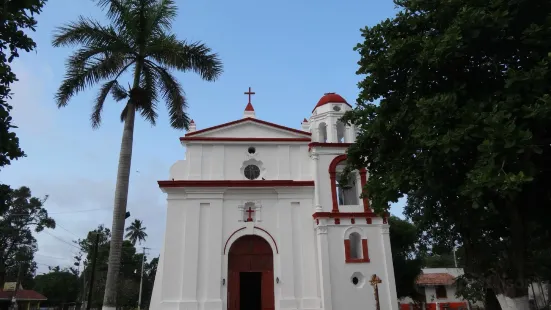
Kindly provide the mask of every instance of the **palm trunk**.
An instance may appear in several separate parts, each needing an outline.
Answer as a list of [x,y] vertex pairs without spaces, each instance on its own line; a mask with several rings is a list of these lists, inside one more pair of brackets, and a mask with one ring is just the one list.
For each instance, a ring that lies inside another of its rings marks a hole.
[[[127,104],[128,109],[125,120],[121,144],[119,159],[114,205],[110,247],[108,262],[108,269],[102,310],[116,310],[117,285],[120,267],[122,244],[124,236],[124,228],[128,194],[133,142],[135,115],[136,110],[131,97]],[[139,85],[142,64],[138,62],[135,68],[133,89],[136,89]]]

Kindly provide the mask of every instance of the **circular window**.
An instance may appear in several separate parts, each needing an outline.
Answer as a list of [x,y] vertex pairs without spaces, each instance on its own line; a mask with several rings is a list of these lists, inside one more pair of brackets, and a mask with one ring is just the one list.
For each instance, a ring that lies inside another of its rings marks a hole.
[[359,279],[357,277],[353,277],[352,279],[352,283],[355,285],[357,285],[359,283]]
[[333,110],[338,112],[339,111],[341,110],[340,106],[335,106],[334,105]]
[[255,154],[256,150],[255,147],[249,147],[248,149],[248,153],[251,154]]
[[245,167],[244,172],[245,177],[250,180],[254,180],[258,178],[260,175],[260,169],[258,166],[254,165],[249,165]]

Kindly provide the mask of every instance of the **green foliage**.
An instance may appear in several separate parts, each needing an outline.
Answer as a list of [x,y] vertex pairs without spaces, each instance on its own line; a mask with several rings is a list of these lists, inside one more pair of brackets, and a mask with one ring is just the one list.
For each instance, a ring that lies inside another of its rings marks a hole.
[[126,233],[125,237],[129,239],[133,245],[135,245],[137,241],[140,245],[142,241],[145,241],[148,235],[145,231],[146,227],[143,226],[143,222],[139,219],[135,219],[131,224],[130,226],[126,228]]
[[[189,43],[178,39],[169,32],[177,11],[174,1],[140,0],[127,1],[115,0],[99,0],[99,5],[104,8],[111,23],[106,26],[97,21],[84,17],[58,28],[53,41],[53,46],[80,46],[67,60],[65,78],[56,95],[58,107],[65,107],[71,98],[87,88],[104,81],[98,93],[91,118],[93,128],[99,127],[101,120],[101,115],[106,98],[110,94],[118,101],[131,101],[135,109],[149,122],[154,125],[157,118],[157,104],[161,101],[166,102],[172,127],[180,129],[188,128],[190,120],[185,112],[187,102],[181,85],[170,72],[170,70],[191,71],[198,73],[204,80],[213,81],[222,73],[222,64],[217,56],[205,44],[198,42]],[[119,77],[133,66],[135,82],[131,88],[125,89],[119,82]],[[124,106],[121,115],[121,122],[126,118],[128,106]]]
[[416,288],[415,283],[416,278],[420,274],[422,265],[422,260],[419,256],[417,248],[417,229],[413,224],[394,216],[389,217],[391,246],[398,298],[406,297],[410,297],[415,300],[420,300],[422,296]]
[[41,293],[48,298],[47,303],[52,306],[56,306],[65,303],[76,302],[78,298],[81,286],[77,275],[72,271],[68,269],[61,269],[59,266],[51,268],[49,273],[36,276],[34,290]]
[[540,247],[527,241],[532,236],[549,235],[550,226],[545,223],[551,216],[549,188],[551,181],[549,166],[551,151],[551,39],[551,2],[534,0],[505,1],[455,0],[395,0],[400,10],[395,17],[361,30],[365,41],[356,47],[361,56],[358,73],[366,77],[361,81],[357,108],[343,117],[345,121],[356,124],[359,129],[358,142],[347,151],[350,168],[368,167],[370,175],[365,189],[376,211],[382,212],[404,195],[408,196],[406,213],[418,227],[422,243],[461,244],[465,249],[466,271],[486,277],[499,274],[499,283],[493,283],[496,293],[504,293],[511,297],[527,295],[527,288],[505,283],[525,283],[537,273],[527,258]]
[[[86,238],[75,242],[82,250],[82,263],[84,270],[82,273],[84,277],[86,290],[82,291],[83,288],[81,275],[79,287],[80,297],[83,293],[87,294],[91,270],[96,234],[100,234],[93,291],[92,303],[92,307],[100,307],[103,302],[103,297],[105,289],[105,284],[108,268],[108,261],[111,238],[111,234],[110,230],[101,225],[96,229],[89,232]],[[135,307],[137,304],[139,289],[141,265],[143,259],[147,260],[142,253],[139,253],[131,241],[125,240],[122,245],[122,250],[120,272],[117,284],[117,307]],[[151,272],[156,272],[156,268],[158,259],[154,258],[151,262],[144,264],[144,287],[142,299],[144,306],[150,298],[155,274],[151,275]]]
[[30,189],[26,187],[22,187],[18,189],[12,189],[8,186],[4,185],[0,185],[0,195],[3,199],[0,203],[0,279],[1,281],[5,273],[8,278],[16,279],[18,267],[21,262],[25,268],[24,279],[28,279],[28,277],[36,268],[36,264],[32,263],[34,254],[37,250],[37,243],[32,233],[33,226],[35,232],[40,232],[45,228],[55,228],[55,221],[49,217],[47,212],[43,205],[47,198],[41,199],[32,196]]
[[40,13],[46,0],[28,0],[24,1],[12,0],[5,0],[0,8],[0,114],[0,168],[9,164],[13,160],[25,156],[19,145],[19,141],[16,135],[12,130],[15,126],[11,123],[12,119],[10,115],[11,107],[7,102],[10,97],[10,85],[17,80],[15,73],[12,72],[10,64],[16,57],[19,57],[19,51],[23,50],[27,52],[33,50],[36,46],[35,42],[27,35],[26,30],[35,30],[36,22],[34,15]]

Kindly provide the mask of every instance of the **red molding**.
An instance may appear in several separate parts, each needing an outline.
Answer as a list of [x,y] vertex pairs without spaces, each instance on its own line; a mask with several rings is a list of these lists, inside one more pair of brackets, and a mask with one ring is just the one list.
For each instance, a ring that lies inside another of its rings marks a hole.
[[255,118],[248,117],[238,120],[214,126],[188,133],[185,136],[187,137],[192,136],[210,131],[245,122],[249,121],[254,122],[275,128],[295,133],[301,134],[307,136],[311,136],[311,133],[283,126],[269,122],[260,120]]
[[305,181],[283,180],[163,180],[158,182],[159,188],[174,188],[197,187],[250,187],[254,188],[269,187],[314,187],[314,181]]
[[345,238],[344,242],[345,256],[345,263],[369,263],[370,261],[368,249],[367,239],[362,239],[361,242],[363,258],[352,258],[350,254],[351,252],[350,244],[350,240]]
[[228,142],[310,142],[312,138],[244,138],[222,137],[189,137],[180,137],[180,141],[207,141]]
[[346,160],[347,156],[344,154],[337,156],[331,161],[328,170],[330,177],[330,182],[332,198],[332,212],[339,212],[338,205],[337,195],[336,182],[336,169],[339,163],[340,163],[345,160]]
[[229,240],[238,232],[242,230],[246,229],[246,227],[241,227],[243,228],[240,228],[235,231],[227,238],[224,248],[223,252],[224,256],[226,254],[226,250]]
[[[228,243],[233,236],[238,232],[242,230],[246,229],[246,227],[242,227],[233,232],[226,240],[223,252],[224,256],[226,253],[226,251]],[[276,242],[272,235],[269,232],[262,228],[257,226],[254,226],[254,228],[258,229],[266,233],[272,240],[275,246],[276,250],[276,254],[278,254],[278,247]]]
[[353,144],[354,143],[326,143],[316,142],[312,142],[308,144],[309,148],[309,152],[312,148],[316,147],[331,148],[347,148]]
[[[332,200],[333,205],[332,212],[339,212],[338,205],[336,187],[336,169],[339,164],[347,159],[347,154],[341,154],[343,155],[336,156],[331,162],[329,166],[328,170],[330,177],[330,184],[331,188]],[[363,189],[367,181],[367,169],[363,168],[359,170],[360,176],[360,180],[361,190],[363,193]],[[368,197],[363,197],[364,212],[371,212]]]
[[254,226],[254,228],[258,229],[266,233],[272,240],[276,248],[276,254],[280,253],[278,251],[278,247],[276,242],[272,235],[267,231],[264,229],[260,227],[256,226]]
[[[359,171],[360,175],[361,183],[362,195],[363,193],[363,189],[367,181],[367,170],[364,168],[363,168]],[[370,210],[369,200],[368,198],[364,196],[363,198],[364,212],[369,212]]]
[[314,219],[325,218],[369,218],[369,219],[378,217],[375,213],[371,212],[317,212],[312,215]]

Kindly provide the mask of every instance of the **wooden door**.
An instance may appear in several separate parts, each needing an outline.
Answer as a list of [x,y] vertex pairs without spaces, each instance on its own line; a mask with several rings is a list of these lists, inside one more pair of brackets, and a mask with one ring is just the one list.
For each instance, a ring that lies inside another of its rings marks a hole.
[[240,291],[241,293],[240,276],[240,272],[261,272],[261,298],[262,310],[275,310],[273,265],[273,253],[271,247],[266,240],[261,237],[254,235],[247,235],[240,238],[233,243],[228,254],[228,310],[240,310]]
[[230,270],[228,274],[228,292],[227,296],[228,310],[240,310],[240,289],[239,272]]
[[274,289],[274,282],[273,271],[262,271],[261,287],[262,293],[261,292],[262,304],[262,310],[275,310]]

